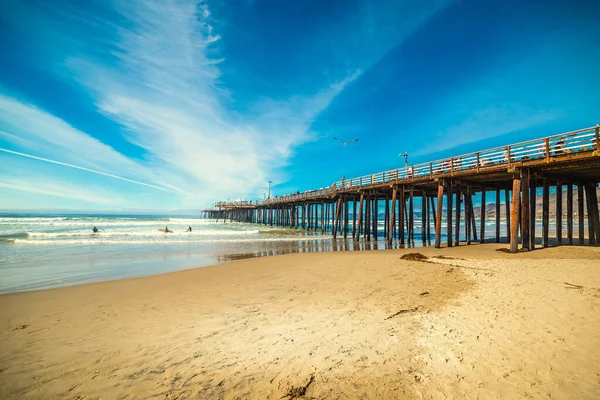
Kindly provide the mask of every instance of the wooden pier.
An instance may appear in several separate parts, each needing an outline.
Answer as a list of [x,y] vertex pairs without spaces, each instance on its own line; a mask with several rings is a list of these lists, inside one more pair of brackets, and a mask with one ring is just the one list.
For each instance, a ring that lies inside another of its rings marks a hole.
[[[550,237],[554,237],[553,244],[600,245],[600,223],[597,188],[600,181],[600,132],[597,126],[525,142],[335,182],[328,188],[252,202],[218,202],[213,210],[205,210],[204,217],[233,221],[326,232],[330,231],[334,238],[351,236],[353,241],[376,241],[381,238],[408,247],[415,245],[415,228],[419,227],[418,238],[423,246],[434,244],[438,248],[444,244],[449,247],[465,243],[501,242],[503,238],[510,243],[510,252],[517,252],[519,243],[523,249],[532,250],[537,246],[546,247],[550,245]],[[488,216],[494,221],[495,232],[486,232]],[[551,193],[554,200],[554,221],[550,221]],[[538,191],[541,191],[541,212],[538,217]],[[541,223],[542,231],[539,241],[535,227]],[[378,221],[383,208],[383,225]],[[566,239],[562,236],[566,222]],[[575,193],[578,206],[573,206]],[[566,197],[566,211],[562,208]],[[502,215],[502,201],[504,205],[504,219]]]

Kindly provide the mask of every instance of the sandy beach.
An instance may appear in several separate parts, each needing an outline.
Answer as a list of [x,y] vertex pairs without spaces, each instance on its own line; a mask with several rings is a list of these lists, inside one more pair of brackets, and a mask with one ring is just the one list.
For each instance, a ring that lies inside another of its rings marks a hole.
[[[513,255],[495,251],[504,246],[489,244],[455,248],[297,254],[253,259],[162,275],[0,296],[0,398],[141,399],[204,398],[208,399],[355,398],[408,399],[481,398],[511,398],[593,399],[600,398],[600,248],[563,247]],[[417,251],[430,258],[424,261],[403,261],[400,256]]]

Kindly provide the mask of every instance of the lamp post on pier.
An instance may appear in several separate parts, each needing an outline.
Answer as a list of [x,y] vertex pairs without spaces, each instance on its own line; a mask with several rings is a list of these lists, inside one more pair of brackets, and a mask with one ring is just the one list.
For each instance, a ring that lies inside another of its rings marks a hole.
[[273,182],[269,180],[268,183],[269,187],[268,188],[268,197],[270,200],[271,195],[270,197],[271,189],[271,185]]
[[404,157],[405,159],[405,168],[408,168],[408,152],[403,153],[399,154],[400,157]]

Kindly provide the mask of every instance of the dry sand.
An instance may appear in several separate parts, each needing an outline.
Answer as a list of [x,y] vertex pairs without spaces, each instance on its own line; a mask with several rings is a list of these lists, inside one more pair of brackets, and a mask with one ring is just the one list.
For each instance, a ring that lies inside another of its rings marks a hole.
[[18,398],[105,399],[131,398],[282,399],[299,393],[308,384],[303,398],[351,399],[356,398],[587,399],[600,398],[600,248],[563,247],[513,255],[497,252],[498,245],[475,245],[449,249],[417,249],[427,256],[442,255],[461,259],[430,259],[433,263],[401,260],[399,256],[415,250],[298,254],[240,261],[224,265],[143,278],[0,296],[0,399]]

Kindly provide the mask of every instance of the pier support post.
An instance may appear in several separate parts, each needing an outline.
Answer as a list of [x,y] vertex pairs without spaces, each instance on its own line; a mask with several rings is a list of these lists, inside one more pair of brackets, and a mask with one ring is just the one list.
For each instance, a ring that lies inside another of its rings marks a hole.
[[409,241],[410,241],[409,245],[410,245],[414,248],[415,245],[414,240],[414,188],[412,187],[410,188],[409,197],[409,214],[408,221]]
[[470,187],[468,188],[469,194],[469,203],[471,222],[471,227],[472,237],[474,241],[478,241],[476,222],[474,210],[473,199],[473,195],[472,188]]
[[470,195],[470,190],[468,186],[464,193],[464,204],[465,234],[466,244],[469,245],[471,244],[471,218]]
[[400,188],[398,206],[398,233],[401,245],[405,245],[405,199],[404,188],[402,185]]
[[507,238],[510,243],[511,231],[511,216],[510,207],[511,209],[510,200],[510,192],[507,188],[507,190],[505,190],[505,204],[506,224]]
[[453,247],[453,239],[452,224],[453,214],[452,210],[453,206],[453,182],[449,181],[446,185],[447,189],[446,200],[447,198],[447,247]]
[[585,245],[584,214],[584,189],[582,185],[578,183],[577,187],[578,203],[578,229],[579,237],[578,241],[579,245]]
[[431,219],[430,212],[431,208],[430,204],[429,199],[426,193],[425,192],[426,210],[426,225],[427,245],[430,246],[431,244]]
[[338,221],[340,216],[341,208],[341,201],[342,201],[341,197],[337,200],[335,212],[335,217],[333,223],[333,238],[336,239],[337,237],[337,231],[339,222]]
[[359,206],[358,215],[357,230],[353,238],[357,241],[359,240],[361,232],[363,215],[363,211],[364,193],[362,192],[361,191],[360,196]]
[[347,237],[349,225],[349,204],[348,199],[345,199],[344,206],[344,232],[343,234],[345,240]]
[[501,194],[499,189],[497,189],[496,192],[495,213],[495,219],[496,239],[496,243],[500,243],[500,222],[501,198]]
[[510,245],[510,252],[515,254],[518,250],[518,239],[519,217],[519,206],[520,198],[521,182],[520,177],[516,176],[513,178],[512,201],[512,210],[510,216],[511,222]]
[[436,224],[435,229],[436,233],[435,240],[435,248],[441,248],[441,232],[442,210],[444,190],[444,186],[443,181],[439,181],[438,184],[437,200],[436,217]]
[[480,239],[480,243],[485,243],[485,232],[486,210],[486,190],[487,189],[483,188],[481,194],[481,201],[480,222],[480,233],[481,237]]
[[422,193],[421,215],[421,229],[422,245],[425,246],[427,245],[426,239],[426,235],[427,209],[427,199],[426,192]]
[[529,240],[530,250],[534,250],[536,245],[536,205],[537,201],[536,180],[534,175],[530,172],[529,200],[530,208],[530,236]]
[[388,235],[388,243],[391,244],[393,236],[393,230],[395,223],[395,215],[397,191],[397,186],[395,185],[394,184],[392,192],[391,209],[391,214],[389,222]]
[[530,193],[529,189],[530,175],[529,170],[524,167],[521,171],[521,183],[522,187],[521,202],[521,224],[522,246],[523,249],[531,250],[530,241],[530,209],[529,211],[530,203],[529,195]]
[[573,245],[573,186],[570,182],[567,186],[567,237],[568,245]]
[[456,200],[455,209],[456,207],[455,218],[455,236],[454,240],[457,247],[460,243],[460,237],[461,215],[461,205],[462,195],[461,188],[460,184],[456,184],[456,194],[455,196]]
[[562,245],[562,185],[560,182],[556,182],[556,216],[555,214],[556,220],[556,239],[557,245]]
[[544,248],[548,247],[549,243],[549,183],[547,179],[544,179],[543,184],[542,209],[542,247]]

